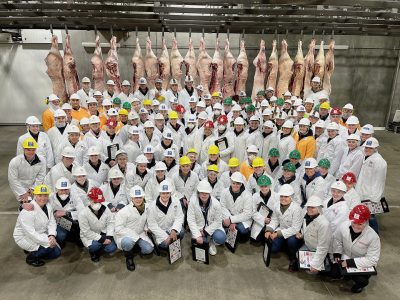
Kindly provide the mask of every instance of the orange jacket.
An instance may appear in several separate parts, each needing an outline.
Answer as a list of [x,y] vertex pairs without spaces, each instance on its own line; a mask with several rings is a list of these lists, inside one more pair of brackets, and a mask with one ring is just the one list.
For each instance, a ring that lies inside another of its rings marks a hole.
[[299,140],[299,134],[296,132],[293,137],[294,137],[296,144],[296,149],[300,152],[301,156],[301,160],[308,158],[314,157],[314,156],[316,149],[316,141],[314,137],[312,136],[308,136],[303,138]]
[[43,130],[46,132],[52,127],[54,126],[54,113],[48,107],[42,114],[42,122]]
[[240,172],[246,179],[248,181],[250,177],[254,172],[254,169],[249,165],[248,160],[246,160],[242,162],[240,166]]
[[79,122],[82,118],[87,117],[85,118],[90,118],[90,115],[87,110],[81,107],[79,110],[72,109],[71,114],[72,118],[77,120]]

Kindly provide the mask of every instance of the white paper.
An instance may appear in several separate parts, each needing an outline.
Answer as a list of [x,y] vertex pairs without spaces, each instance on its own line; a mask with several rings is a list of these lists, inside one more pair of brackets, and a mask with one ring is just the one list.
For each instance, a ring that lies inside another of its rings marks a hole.
[[[311,262],[315,253],[316,252],[309,251],[305,251],[301,250],[298,252],[299,258],[299,265],[301,269],[310,269],[311,267]],[[325,270],[324,265],[321,270]]]
[[196,247],[195,248],[195,256],[196,260],[203,262],[206,262],[206,253],[205,249],[200,248]]
[[68,231],[70,231],[72,226],[72,222],[62,217],[60,218],[56,218],[56,220],[57,224]]
[[180,241],[179,237],[176,241],[172,242],[169,246],[169,250],[170,262],[171,264],[178,260],[178,259],[182,257],[182,254]]
[[234,230],[228,230],[226,242],[227,243],[233,248],[234,248],[237,236],[237,231],[236,229]]
[[355,268],[347,267],[346,269],[347,273],[364,273],[362,272],[368,273],[375,272],[375,271],[374,267],[362,268]]

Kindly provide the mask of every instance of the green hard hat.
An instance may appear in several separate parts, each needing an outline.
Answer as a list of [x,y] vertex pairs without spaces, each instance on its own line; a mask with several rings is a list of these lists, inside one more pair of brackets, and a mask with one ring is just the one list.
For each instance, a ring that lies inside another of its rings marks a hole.
[[298,150],[294,150],[290,152],[289,157],[291,159],[300,159],[301,157],[301,155],[299,151]]
[[284,100],[282,98],[278,98],[275,103],[276,103],[277,106],[283,106],[284,104]]
[[252,102],[252,101],[251,97],[246,97],[243,99],[245,99],[247,104],[251,104]]
[[255,106],[252,104],[247,106],[246,105],[245,110],[247,112],[255,112]]
[[257,96],[264,96],[265,95],[265,91],[264,90],[260,90],[257,92]]
[[113,104],[121,104],[121,99],[117,97],[113,99]]
[[327,159],[322,159],[318,162],[318,166],[324,168],[329,169],[331,165],[330,161]]
[[296,168],[295,165],[290,162],[288,162],[283,166],[283,170],[286,171],[288,171],[294,173],[296,172]]
[[272,184],[270,178],[268,176],[264,175],[263,175],[259,177],[257,181],[258,186],[270,186]]
[[317,104],[314,108],[314,112],[318,112],[320,107],[320,104]]
[[278,149],[276,148],[271,148],[269,151],[268,156],[273,157],[280,157],[280,154]]
[[132,107],[132,105],[128,102],[124,102],[122,106],[122,108],[127,109],[131,109]]
[[225,98],[223,102],[224,105],[232,105],[233,104],[232,100],[233,101],[231,97],[227,97],[229,98]]

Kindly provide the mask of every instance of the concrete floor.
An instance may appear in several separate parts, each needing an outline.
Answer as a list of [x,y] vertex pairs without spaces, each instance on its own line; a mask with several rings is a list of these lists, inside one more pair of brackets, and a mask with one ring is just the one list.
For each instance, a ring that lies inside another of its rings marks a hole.
[[399,253],[400,240],[394,236],[399,233],[400,226],[398,220],[400,216],[399,204],[400,166],[398,155],[400,151],[400,135],[380,131],[376,135],[382,146],[380,151],[388,163],[388,172],[386,188],[386,196],[392,206],[390,213],[380,217],[382,250],[378,268],[378,276],[373,277],[365,291],[359,295],[352,295],[349,291],[351,284],[346,282],[330,282],[303,272],[292,274],[287,271],[288,260],[284,255],[273,256],[269,270],[264,265],[262,259],[262,248],[246,244],[240,244],[235,255],[219,246],[218,254],[210,259],[210,265],[203,265],[192,261],[189,246],[189,233],[184,240],[184,259],[170,266],[166,257],[136,258],[136,272],[130,272],[126,270],[123,254],[119,253],[110,258],[102,258],[98,265],[91,262],[87,252],[71,244],[64,249],[60,258],[50,262],[41,268],[30,267],[25,262],[25,255],[13,241],[12,234],[17,215],[15,213],[17,205],[8,185],[7,178],[8,161],[15,155],[17,137],[24,132],[24,127],[1,127],[0,146],[0,227],[0,299],[43,299],[47,297],[54,299],[76,298],[81,299],[124,299],[131,297],[138,299],[209,299],[337,299],[376,299],[380,297],[387,299],[400,299],[400,270]]

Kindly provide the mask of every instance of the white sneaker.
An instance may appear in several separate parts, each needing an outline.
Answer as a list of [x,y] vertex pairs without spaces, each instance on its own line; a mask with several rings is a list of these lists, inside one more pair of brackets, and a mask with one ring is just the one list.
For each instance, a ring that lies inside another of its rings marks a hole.
[[216,244],[215,246],[214,242],[210,242],[209,249],[209,254],[213,256],[217,254]]

